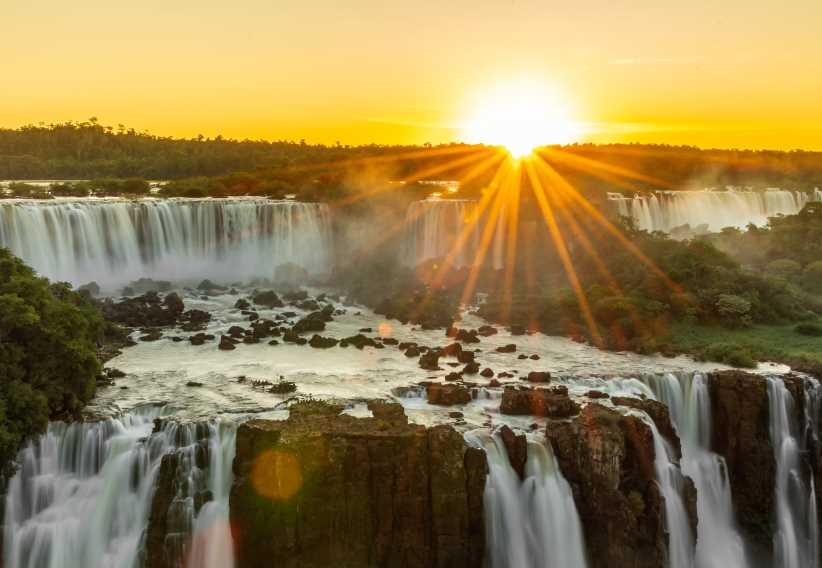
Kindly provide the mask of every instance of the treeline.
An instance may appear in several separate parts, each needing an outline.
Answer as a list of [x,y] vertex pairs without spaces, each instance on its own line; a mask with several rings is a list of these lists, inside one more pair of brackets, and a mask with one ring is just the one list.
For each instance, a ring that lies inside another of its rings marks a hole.
[[[396,180],[415,175],[424,179],[471,180],[465,184],[465,192],[479,191],[492,179],[495,169],[489,168],[478,175],[478,161],[466,160],[466,153],[475,152],[479,161],[489,148],[456,144],[437,146],[405,146],[373,145],[356,146],[308,144],[303,141],[238,140],[200,137],[187,139],[163,137],[122,127],[104,126],[94,120],[0,130],[0,179],[71,179],[138,178],[146,180],[187,180],[188,190],[203,179],[232,175],[247,177],[235,187],[251,181],[256,190],[266,186],[276,193],[283,184],[291,192],[323,176],[350,183],[351,172]],[[711,150],[685,146],[626,144],[575,144],[547,149],[541,156],[583,193],[594,194],[611,191],[702,188],[708,186],[738,185],[759,187],[776,186],[800,189],[822,186],[822,152],[798,151]]]

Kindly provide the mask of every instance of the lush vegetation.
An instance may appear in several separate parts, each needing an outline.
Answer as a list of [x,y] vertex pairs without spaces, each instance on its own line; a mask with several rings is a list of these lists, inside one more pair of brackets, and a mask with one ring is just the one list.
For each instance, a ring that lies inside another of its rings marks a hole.
[[526,290],[519,286],[509,295],[499,291],[481,308],[481,314],[491,320],[554,334],[563,334],[590,340],[606,348],[651,353],[689,352],[699,357],[749,367],[757,360],[769,358],[794,362],[822,363],[822,344],[814,334],[822,305],[818,280],[814,275],[822,255],[818,243],[822,228],[822,208],[813,203],[797,216],[775,218],[767,228],[724,234],[723,249],[753,238],[749,253],[757,256],[759,264],[743,265],[717,247],[713,238],[680,242],[661,234],[652,234],[627,226],[623,229],[628,241],[647,258],[646,264],[617,239],[602,236],[594,239],[597,255],[578,253],[574,260],[590,315],[589,319],[578,295],[553,281]]
[[[57,185],[54,195],[117,194],[142,194],[149,188],[144,180],[172,180],[160,194],[193,197],[237,195],[260,195],[278,197],[294,193],[298,199],[330,201],[356,191],[365,176],[370,182],[412,178],[466,180],[460,194],[474,194],[487,186],[496,168],[478,172],[477,165],[491,149],[457,144],[438,146],[357,146],[308,144],[303,141],[232,140],[220,137],[181,139],[153,135],[120,126],[115,128],[90,121],[24,127],[17,129],[0,129],[0,179],[48,179],[93,180],[89,183]],[[542,156],[554,169],[586,196],[601,196],[608,191],[633,191],[665,188],[676,189],[733,184],[760,187],[775,185],[807,189],[822,185],[822,152],[791,151],[705,150],[691,147],[627,144],[596,145],[576,144],[553,149]],[[48,197],[41,187],[19,185],[13,190],[19,196]]]
[[49,418],[75,415],[93,395],[100,366],[96,356],[96,346],[103,333],[104,324],[97,310],[82,296],[63,283],[52,284],[34,274],[32,270],[4,249],[0,250],[0,465],[7,466],[22,443],[44,430]]

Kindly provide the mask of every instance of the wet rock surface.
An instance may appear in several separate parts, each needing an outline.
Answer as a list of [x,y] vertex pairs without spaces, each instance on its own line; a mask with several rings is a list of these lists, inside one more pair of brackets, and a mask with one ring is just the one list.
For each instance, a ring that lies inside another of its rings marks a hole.
[[481,566],[484,546],[484,527],[482,519],[482,494],[486,473],[485,457],[481,450],[467,448],[462,436],[447,425],[430,428],[409,424],[400,405],[374,402],[368,405],[374,417],[358,418],[340,414],[342,406],[307,401],[292,407],[288,421],[253,420],[239,426],[230,507],[232,525],[239,536],[236,543],[237,566],[277,565],[290,567],[319,566]]

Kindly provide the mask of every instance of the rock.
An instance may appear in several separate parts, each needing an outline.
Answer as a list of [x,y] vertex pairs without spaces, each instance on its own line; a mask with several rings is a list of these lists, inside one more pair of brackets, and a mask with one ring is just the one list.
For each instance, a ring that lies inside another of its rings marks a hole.
[[491,379],[493,380],[489,381],[488,386],[493,388],[502,386],[501,385],[501,382],[496,379]]
[[118,369],[114,368],[105,368],[104,371],[105,375],[110,379],[113,379],[125,377],[126,373]]
[[512,378],[514,375],[508,372],[501,372],[496,375],[500,378]]
[[333,347],[337,345],[338,341],[337,339],[329,338],[320,336],[315,334],[308,343],[311,347],[325,349]]
[[420,354],[420,350],[415,346],[411,346],[406,350],[405,351],[405,356],[410,358],[413,357],[418,357]]
[[440,370],[439,364],[439,360],[440,354],[438,351],[429,351],[429,352],[422,354],[419,359],[419,366],[423,369],[433,371]]
[[527,460],[527,437],[523,434],[515,434],[509,426],[505,425],[500,428],[498,432],[504,444],[509,461],[512,467],[517,473],[522,480],[525,476],[525,467]]
[[480,375],[483,377],[488,378],[492,378],[494,375],[493,369],[486,367],[481,371]]
[[276,340],[272,340],[268,342],[268,345],[274,346],[279,345],[279,341]]
[[580,408],[578,404],[570,398],[566,387],[559,386],[548,389],[544,388],[516,387],[509,386],[504,388],[500,408],[501,414],[516,415],[546,416],[555,418],[573,416],[579,412]]
[[446,381],[458,381],[462,379],[462,374],[459,372],[451,372],[446,375],[445,378]]
[[501,353],[512,353],[516,352],[517,349],[515,344],[506,344],[508,345],[497,347],[495,350],[496,352]]
[[725,459],[737,521],[750,541],[756,546],[762,557],[772,558],[772,520],[775,514],[774,494],[776,466],[769,430],[769,399],[766,382],[763,377],[740,371],[724,371],[710,374],[708,380],[712,406],[712,449]]
[[274,394],[288,394],[296,391],[297,387],[296,383],[289,381],[280,380],[272,385],[268,390]]
[[290,406],[290,418],[285,421],[250,420],[238,427],[233,483],[230,498],[230,523],[240,537],[235,539],[237,567],[265,565],[291,567],[345,566],[350,567],[385,566],[427,567],[481,566],[484,547],[482,495],[487,469],[483,451],[467,447],[461,435],[448,426],[425,427],[408,423],[399,404],[368,403],[374,417],[360,419],[340,413],[343,407],[310,401]]
[[468,375],[474,375],[480,372],[480,368],[479,363],[473,361],[465,365],[462,372]]
[[611,397],[608,394],[604,392],[596,390],[589,390],[585,396],[592,399],[607,399]]
[[187,387],[202,387],[203,385],[203,383],[195,381],[188,381],[186,384]]
[[203,345],[207,341],[215,339],[215,336],[211,334],[198,333],[189,337],[189,339],[192,345]]
[[361,350],[367,347],[377,347],[377,343],[373,339],[361,334],[356,334],[358,335],[347,337],[340,341],[340,347],[344,341],[346,345],[351,345]]
[[518,325],[512,325],[510,328],[510,332],[512,336],[518,336],[525,335],[526,333],[526,329],[524,326]]
[[242,342],[246,344],[256,344],[260,343],[260,339],[257,337],[253,335],[246,335],[242,338]]
[[144,294],[150,292],[159,292],[164,293],[170,290],[172,286],[169,281],[157,281],[150,278],[141,278],[130,283],[125,289],[131,290],[130,294],[123,294],[125,295]]
[[235,339],[241,339],[245,334],[245,329],[239,326],[233,325],[235,326],[230,326],[227,332],[229,336]]
[[456,334],[455,339],[464,343],[479,343],[478,332],[477,330],[471,330],[459,329]]
[[384,345],[398,345],[398,340],[394,338],[388,337],[384,337],[382,338],[381,338]]
[[475,354],[471,351],[462,350],[457,355],[457,360],[463,364],[474,363],[475,359]]
[[93,298],[99,296],[101,290],[99,285],[94,281],[93,281],[79,287],[78,290],[79,292],[88,294],[88,296]]
[[551,376],[550,372],[546,371],[541,372],[539,371],[531,371],[527,376],[527,381],[534,383],[549,383],[551,380]]
[[532,354],[529,358],[532,360],[540,360],[540,356],[536,354]]
[[528,356],[524,354],[519,354],[517,357],[518,360],[524,360],[528,359]]
[[193,309],[182,313],[178,321],[182,323],[181,329],[184,331],[191,332],[204,330],[211,319],[211,314],[203,310]]
[[477,332],[479,336],[488,337],[497,334],[498,330],[494,327],[490,325],[484,325],[479,327]]
[[168,327],[176,324],[184,309],[182,299],[175,293],[171,293],[162,298],[155,292],[149,292],[137,297],[123,299],[116,303],[110,299],[106,299],[99,303],[100,310],[106,320],[131,327],[152,328]]
[[664,498],[660,493],[654,469],[654,445],[650,427],[638,417],[625,415],[596,403],[590,403],[572,420],[550,420],[546,428],[546,434],[551,443],[562,471],[571,486],[585,535],[590,568],[659,568],[668,565]]
[[139,341],[146,342],[151,342],[156,341],[162,338],[162,332],[158,330],[150,330],[146,334],[139,337]]
[[208,279],[205,279],[198,284],[197,289],[202,291],[211,292],[219,292],[228,290],[228,286],[219,285],[213,282]]
[[309,314],[297,322],[292,328],[295,333],[301,333],[323,331],[327,322],[333,321],[333,306],[327,306],[327,307]]
[[429,383],[426,387],[427,400],[429,404],[448,406],[460,404],[466,404],[472,400],[471,394],[465,386],[457,384],[451,384]]
[[[648,399],[642,399],[631,397],[616,397],[611,397],[611,402],[616,405],[629,407],[643,411],[651,417],[661,435],[666,438],[676,452],[680,446],[680,439],[675,429],[672,424],[668,407],[664,404],[654,400]],[[675,458],[680,459],[681,455],[677,453]]]
[[217,349],[224,350],[233,350],[237,348],[234,343],[227,335],[221,335],[220,342]]
[[459,357],[463,350],[462,345],[458,343],[452,343],[440,349],[441,356],[446,357]]
[[252,297],[253,303],[270,309],[283,307],[284,303],[275,292],[270,290],[255,293]]
[[238,299],[235,303],[233,308],[243,310],[248,310],[251,306],[250,302],[246,299],[240,298],[242,299]]
[[287,301],[291,303],[302,301],[308,299],[308,292],[304,290],[299,289],[287,292],[282,297]]

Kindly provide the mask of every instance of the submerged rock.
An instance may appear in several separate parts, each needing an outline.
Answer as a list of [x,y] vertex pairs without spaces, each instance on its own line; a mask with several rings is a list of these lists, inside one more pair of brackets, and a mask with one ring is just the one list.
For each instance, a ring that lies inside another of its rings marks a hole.
[[233,350],[237,348],[234,343],[227,335],[222,335],[219,342],[218,349],[223,350]]
[[484,526],[482,516],[482,495],[487,468],[483,451],[467,447],[461,435],[448,426],[426,427],[409,424],[400,405],[372,402],[368,405],[374,417],[356,418],[341,413],[343,407],[311,401],[293,405],[287,421],[250,420],[238,428],[230,506],[231,524],[242,537],[235,540],[237,566],[265,565],[291,567],[448,566],[481,566],[484,547]]

